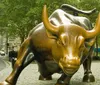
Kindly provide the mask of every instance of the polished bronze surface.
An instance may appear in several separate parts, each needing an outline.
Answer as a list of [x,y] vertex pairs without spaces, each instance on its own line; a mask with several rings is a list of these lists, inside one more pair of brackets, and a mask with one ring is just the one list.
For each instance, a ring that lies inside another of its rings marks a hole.
[[[83,64],[85,73],[84,74],[83,81],[85,82],[89,81],[92,82],[95,80],[93,75],[91,71],[91,54],[93,50],[92,48],[95,42],[95,38],[100,32],[100,24],[99,26],[100,20],[100,13],[99,15],[96,22],[95,27],[92,29],[90,21],[86,18],[84,17],[74,16],[63,11],[64,10],[58,9],[52,13],[50,17],[48,17],[48,14],[46,4],[43,9],[42,18],[43,22],[38,25],[31,30],[28,37],[27,38],[22,44],[18,52],[18,56],[14,66],[13,70],[10,75],[6,78],[4,82],[0,83],[0,85],[16,85],[17,80],[20,74],[24,68],[34,60],[36,60],[39,68],[40,75],[39,79],[42,80],[47,80],[52,79],[52,74],[56,73],[60,73],[62,74],[60,78],[58,80],[56,84],[57,85],[69,85],[70,80],[74,73],[77,72],[81,64]],[[25,62],[30,52],[33,52],[34,56]]]

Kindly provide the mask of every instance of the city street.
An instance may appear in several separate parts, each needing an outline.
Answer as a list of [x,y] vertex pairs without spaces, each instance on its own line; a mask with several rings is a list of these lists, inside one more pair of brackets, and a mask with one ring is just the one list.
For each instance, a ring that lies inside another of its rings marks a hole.
[[[24,69],[19,77],[18,81],[16,85],[54,85],[59,77],[60,75],[61,74],[57,74],[57,73],[53,75],[53,80],[43,81],[38,80],[39,74],[37,64],[30,64],[29,66]],[[72,77],[71,81],[71,85],[100,85],[100,61],[93,61],[92,66],[92,71],[96,79],[95,78],[95,82],[91,83],[84,83],[83,84],[82,79],[84,72],[83,71],[83,67],[81,66],[78,72]],[[2,80],[3,82],[5,78],[10,74],[11,70],[12,70],[11,65],[9,66],[4,69],[0,71],[0,83]]]

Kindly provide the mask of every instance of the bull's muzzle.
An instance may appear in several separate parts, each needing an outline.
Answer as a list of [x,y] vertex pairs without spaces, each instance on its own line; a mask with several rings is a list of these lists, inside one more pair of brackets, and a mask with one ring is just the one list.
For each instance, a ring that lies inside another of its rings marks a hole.
[[62,69],[65,73],[65,74],[69,75],[73,74],[79,69],[80,65],[80,58],[76,57],[68,57],[70,58],[66,57],[61,59],[60,58],[59,64]]

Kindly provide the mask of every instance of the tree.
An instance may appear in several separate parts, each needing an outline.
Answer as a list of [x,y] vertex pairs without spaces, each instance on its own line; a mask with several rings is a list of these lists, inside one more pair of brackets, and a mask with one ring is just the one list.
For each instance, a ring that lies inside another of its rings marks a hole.
[[[70,4],[83,10],[88,10],[93,8],[96,7],[97,7],[99,11],[99,5],[98,0],[91,0],[93,1],[87,0],[88,1],[80,0],[33,0],[35,1],[31,0],[1,0],[0,3],[0,27],[7,27],[8,29],[8,33],[9,37],[16,36],[16,37],[20,37],[22,43],[27,36],[30,30],[34,28],[38,23],[42,22],[41,17],[43,5],[46,4],[48,8],[49,15],[55,10],[59,8],[63,4]],[[97,17],[97,13],[94,14],[90,16],[86,16],[89,18],[94,22],[96,17]],[[3,34],[4,32],[6,32],[1,30]],[[95,3],[95,5],[92,4]],[[80,15],[83,16],[85,15]]]

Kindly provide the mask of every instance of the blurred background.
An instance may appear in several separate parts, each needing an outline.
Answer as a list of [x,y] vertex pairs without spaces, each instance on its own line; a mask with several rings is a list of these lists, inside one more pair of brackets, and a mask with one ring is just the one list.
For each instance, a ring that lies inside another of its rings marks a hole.
[[[43,21],[41,19],[41,15],[42,9],[44,4],[46,4],[48,9],[49,15],[55,10],[60,8],[62,4],[69,4],[74,6],[78,8],[78,9],[85,10],[90,10],[94,8],[96,8],[96,12],[90,15],[87,15],[79,14],[79,16],[84,16],[88,18],[89,18],[93,25],[93,27],[96,20],[96,19],[100,10],[100,0],[0,0],[0,56],[4,56],[7,57],[9,53],[12,49],[12,46],[15,51],[17,51],[18,50],[21,44],[28,35],[29,31],[39,23]],[[98,60],[99,59],[100,53],[100,47],[99,49],[100,41],[100,37],[99,35],[96,39],[96,42],[94,50],[94,56],[96,56]]]

